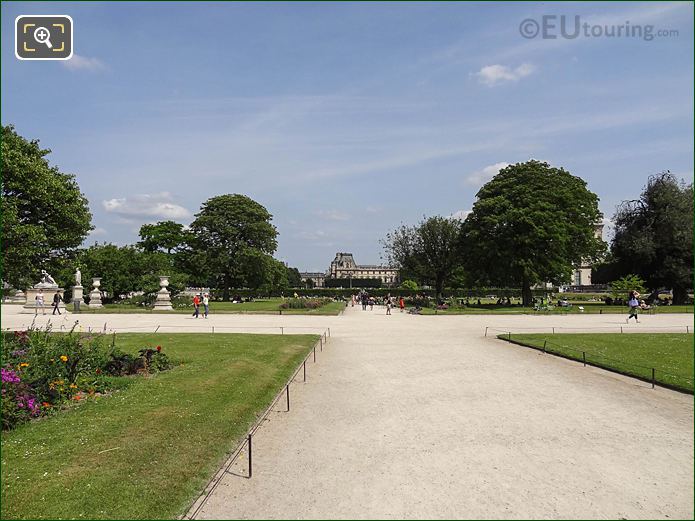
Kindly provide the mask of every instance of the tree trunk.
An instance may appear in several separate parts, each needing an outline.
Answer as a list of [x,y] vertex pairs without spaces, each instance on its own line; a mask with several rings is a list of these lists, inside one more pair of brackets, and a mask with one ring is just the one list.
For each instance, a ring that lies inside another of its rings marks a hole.
[[436,294],[437,306],[442,299],[443,293],[444,278],[439,276],[437,276],[435,280],[435,286]]
[[223,301],[225,302],[229,301],[229,288],[230,284],[229,281],[229,277],[228,275],[224,275],[223,280]]
[[530,285],[528,279],[524,278],[522,281],[522,305],[525,307],[531,306],[533,298]]
[[672,291],[673,295],[673,304],[685,304],[687,297],[687,289],[680,287],[673,287]]

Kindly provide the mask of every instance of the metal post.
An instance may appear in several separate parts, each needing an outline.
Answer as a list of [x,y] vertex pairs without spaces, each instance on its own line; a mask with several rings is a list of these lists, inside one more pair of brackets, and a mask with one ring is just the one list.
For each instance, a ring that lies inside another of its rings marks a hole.
[[248,470],[249,478],[253,477],[252,476],[252,436],[250,433],[248,436],[248,453],[249,451],[248,458]]
[[686,326],[686,333],[689,333],[689,326]]
[[322,352],[323,342],[323,338],[321,335],[320,340],[320,349]]
[[602,314],[602,308],[599,309],[599,314]]
[[651,380],[652,385],[652,389],[656,388],[655,387],[655,368],[652,368],[652,382]]
[[587,353],[583,352],[583,362],[585,368],[586,366],[586,354]]
[[314,344],[313,353],[313,361],[316,362],[316,353],[315,346]]
[[552,330],[552,334],[555,334],[555,329],[553,326]]
[[328,329],[328,337],[330,337],[331,336],[330,327]]
[[306,358],[303,363],[303,381],[306,382]]
[[483,336],[487,337],[488,327],[486,327],[485,330],[485,335]]
[[543,348],[543,352],[545,355],[546,351],[546,348],[547,340],[544,340]]
[[286,390],[287,408],[287,412],[291,411],[290,410],[290,391],[289,384],[286,385]]
[[624,327],[620,326],[620,331],[622,335],[623,332],[623,328]]
[[284,327],[281,327],[281,335],[284,335]]
[[214,335],[215,330],[213,325],[212,328],[212,332]]
[[[92,333],[91,332],[91,326],[88,327],[88,332]],[[50,319],[49,322],[50,324]]]
[[279,310],[279,315],[282,315],[282,309]]

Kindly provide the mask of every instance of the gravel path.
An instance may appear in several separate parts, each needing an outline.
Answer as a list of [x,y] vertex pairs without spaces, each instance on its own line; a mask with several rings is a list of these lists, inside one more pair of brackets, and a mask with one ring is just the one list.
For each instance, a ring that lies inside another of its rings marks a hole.
[[[683,331],[692,324],[692,315],[644,316],[641,324],[624,325],[624,316],[412,316],[396,312],[388,318],[381,307],[369,312],[349,308],[341,317],[217,315],[204,323],[176,315],[80,315],[84,327],[130,328],[137,331],[157,327],[185,331],[246,327],[249,331],[268,332],[270,327],[285,327],[285,333],[331,330],[331,340],[307,373],[307,383],[293,384],[291,413],[275,412],[254,437],[254,477],[244,479],[246,460],[242,458],[201,507],[198,519],[258,518],[582,518],[611,519],[693,518],[693,396],[649,386],[639,381],[502,342],[484,334],[485,326],[521,332],[525,328],[576,328],[586,331],[645,331]],[[16,315],[12,306],[3,306],[3,328],[26,325],[27,315]]]

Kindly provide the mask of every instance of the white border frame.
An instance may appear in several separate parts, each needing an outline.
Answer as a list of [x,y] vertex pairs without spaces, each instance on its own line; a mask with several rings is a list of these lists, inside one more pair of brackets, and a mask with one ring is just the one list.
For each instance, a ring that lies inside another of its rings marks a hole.
[[[24,14],[16,17],[14,25],[15,33],[15,55],[17,59],[24,61],[63,61],[71,59],[74,53],[74,47],[75,43],[74,38],[74,21],[70,15],[61,14],[45,15]],[[69,56],[60,58],[33,58],[21,57],[18,53],[18,20],[25,17],[43,18],[54,17],[63,17],[70,20],[70,27],[71,51]]]

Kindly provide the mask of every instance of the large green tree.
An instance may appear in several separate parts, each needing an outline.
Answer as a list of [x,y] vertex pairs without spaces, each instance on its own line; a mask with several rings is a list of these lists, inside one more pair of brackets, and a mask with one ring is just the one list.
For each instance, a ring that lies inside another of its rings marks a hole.
[[455,269],[461,264],[460,245],[461,222],[457,219],[436,216],[425,219],[415,226],[403,225],[387,235],[382,242],[390,264],[400,269],[402,278],[413,275],[421,282],[433,284],[436,291],[437,298],[441,299],[444,286]]
[[138,244],[146,252],[164,251],[170,254],[185,244],[187,239],[187,235],[182,224],[169,220],[167,221],[161,221],[154,224],[145,224],[141,226],[139,233],[141,239]]
[[612,245],[612,253],[621,273],[633,273],[639,275],[646,280],[648,287],[654,290],[664,288],[673,289],[673,303],[683,303],[687,297],[687,290],[693,287],[693,185],[684,183],[668,172],[649,177],[647,184],[638,200],[623,202],[618,208],[613,220],[615,229]]
[[477,199],[463,226],[463,249],[466,270],[477,283],[521,287],[523,305],[530,305],[532,299],[531,286],[547,282],[561,283],[569,280],[574,266],[599,258],[605,248],[604,242],[595,236],[595,225],[603,218],[598,208],[598,197],[586,188],[586,182],[561,168],[554,168],[544,162],[531,160],[505,167],[477,193]]
[[[83,277],[83,285],[88,286],[91,282],[91,277],[102,277],[101,289],[107,293],[109,300],[117,299],[131,292],[143,291],[148,294],[159,290],[159,276],[168,274],[170,284],[168,289],[175,295],[185,287],[186,277],[174,269],[171,262],[171,257],[163,252],[147,252],[131,245],[121,246],[105,243],[95,245],[80,251],[76,261],[80,266]],[[91,288],[85,287],[86,292]]]
[[272,255],[277,247],[277,230],[271,222],[272,216],[262,205],[243,195],[235,194],[215,196],[205,202],[190,227],[192,233],[191,246],[188,257],[192,262],[190,270],[208,274],[211,284],[222,291],[223,299],[228,300],[230,288],[243,286],[256,272],[256,263],[266,255]]
[[29,141],[15,132],[14,126],[2,126],[2,172],[1,191],[3,280],[16,287],[23,287],[36,281],[40,269],[46,267],[50,257],[69,257],[75,255],[75,249],[80,246],[91,229],[91,215],[86,197],[82,193],[73,175],[60,172],[57,167],[50,165],[46,158],[50,150],[41,148],[36,140]]

